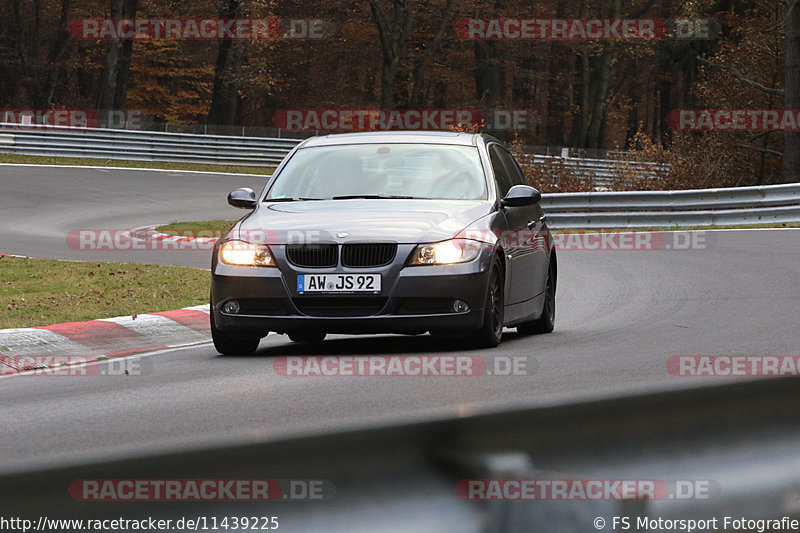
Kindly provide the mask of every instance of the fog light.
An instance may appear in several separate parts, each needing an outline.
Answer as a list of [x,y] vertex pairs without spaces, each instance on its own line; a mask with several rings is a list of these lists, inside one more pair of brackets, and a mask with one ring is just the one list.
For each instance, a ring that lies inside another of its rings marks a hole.
[[453,304],[453,311],[458,313],[465,312],[469,310],[469,307],[467,303],[461,300],[455,300]]
[[239,312],[240,308],[239,303],[235,300],[230,300],[223,305],[222,309],[224,313],[229,314],[235,314]]

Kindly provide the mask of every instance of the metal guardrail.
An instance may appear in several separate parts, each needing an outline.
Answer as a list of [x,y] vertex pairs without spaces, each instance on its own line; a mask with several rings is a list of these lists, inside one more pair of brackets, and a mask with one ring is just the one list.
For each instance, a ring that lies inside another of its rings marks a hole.
[[724,225],[800,222],[800,183],[794,184],[732,188],[688,190],[678,191],[643,191],[556,193],[543,195],[542,204],[552,227],[558,229],[581,228],[631,228]]
[[[544,195],[542,204],[547,212],[553,228],[608,228],[725,225],[765,223],[800,222],[800,184],[679,191],[648,191],[557,193]],[[220,136],[129,130],[71,128],[63,126],[24,126],[14,123],[0,123],[0,153],[51,156],[65,156],[95,158],[258,166],[276,166],[301,140],[297,139]],[[655,163],[596,159],[565,158],[537,154],[519,157],[523,161],[562,165],[579,176],[590,178],[599,186],[633,173],[640,177],[653,177],[669,168]]]
[[[121,158],[142,161],[187,162],[217,164],[259,166],[275,166],[303,139],[209,135],[95,128],[75,128],[64,126],[21,125],[16,123],[0,123],[0,153],[47,156],[62,156],[113,159]],[[588,159],[531,154],[521,156],[521,160],[536,163],[559,163],[579,177],[590,179],[599,186],[609,185],[614,180],[631,172],[647,177],[654,177],[656,170],[663,170],[662,166],[651,163],[620,161],[609,159]]]
[[630,161],[611,159],[601,159],[566,157],[553,156],[536,154],[516,154],[517,159],[522,163],[539,164],[546,164],[550,166],[561,166],[576,177],[591,181],[596,187],[608,187],[615,181],[619,179],[628,179],[633,175],[639,178],[651,179],[656,178],[658,172],[669,172],[669,165],[650,162]]
[[0,123],[0,153],[46,156],[61,156],[144,161],[185,162],[228,165],[275,166],[302,140],[295,139],[219,136],[127,130],[71,128],[62,126],[24,126],[13,123]]

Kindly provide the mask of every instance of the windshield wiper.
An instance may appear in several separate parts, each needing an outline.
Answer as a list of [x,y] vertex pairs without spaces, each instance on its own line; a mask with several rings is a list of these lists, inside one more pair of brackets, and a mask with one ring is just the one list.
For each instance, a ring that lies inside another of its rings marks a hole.
[[331,198],[332,200],[355,199],[419,199],[419,197],[409,196],[396,195],[376,194],[360,194],[358,195],[349,195],[335,196]]
[[300,201],[305,201],[324,200],[324,198],[297,197],[284,197],[282,198],[265,198],[264,202],[279,202]]

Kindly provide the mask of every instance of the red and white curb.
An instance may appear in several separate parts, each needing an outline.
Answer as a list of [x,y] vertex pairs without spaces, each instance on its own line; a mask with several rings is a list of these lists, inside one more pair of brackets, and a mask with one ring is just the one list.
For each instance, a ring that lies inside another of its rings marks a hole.
[[33,369],[64,364],[64,358],[78,362],[90,362],[137,353],[202,343],[210,341],[209,306],[204,304],[170,311],[87,321],[57,324],[39,327],[6,329],[0,331],[0,375],[6,375]]
[[[194,243],[208,245],[213,245],[219,239],[216,237],[204,237],[200,236],[196,237],[182,236],[171,235],[159,232],[155,229],[160,225],[154,225],[131,229],[128,233],[131,237],[147,241],[175,242],[176,243]],[[203,231],[199,231],[198,234],[203,233]],[[210,230],[204,233],[211,233]]]

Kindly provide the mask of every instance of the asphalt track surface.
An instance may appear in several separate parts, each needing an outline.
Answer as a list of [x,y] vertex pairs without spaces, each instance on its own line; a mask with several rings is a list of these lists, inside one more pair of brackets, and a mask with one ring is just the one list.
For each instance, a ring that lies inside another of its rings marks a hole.
[[245,212],[227,205],[227,193],[238,187],[249,187],[259,192],[266,182],[267,176],[212,174],[208,173],[125,169],[18,166],[0,166],[0,253],[64,259],[179,264],[205,268],[210,268],[210,253],[205,250],[81,250],[80,243],[66,240],[70,233],[82,230],[107,230],[112,232],[177,221],[184,221],[240,218]]
[[[434,344],[429,336],[333,336],[317,347],[291,343],[286,336],[268,335],[253,357],[219,357],[210,343],[141,357],[141,376],[0,378],[0,472],[95,461],[223,443],[258,441],[322,431],[455,416],[516,406],[548,405],[636,392],[672,390],[720,382],[728,378],[683,378],[670,375],[665,364],[673,355],[789,355],[798,353],[800,296],[800,231],[716,231],[705,235],[706,246],[695,249],[644,251],[561,251],[556,331],[550,335],[523,337],[508,329],[501,347],[490,350],[468,350]],[[84,227],[132,227],[173,220],[236,216],[225,204],[225,193],[238,186],[258,187],[263,178],[75,169],[24,169],[0,166],[0,252],[76,259],[178,262],[178,256],[94,254],[71,250],[63,244],[66,231]],[[398,355],[438,353],[477,355],[485,359],[489,370],[505,358],[525,357],[528,375],[464,377],[323,377],[285,378],[274,371],[275,355]]]

